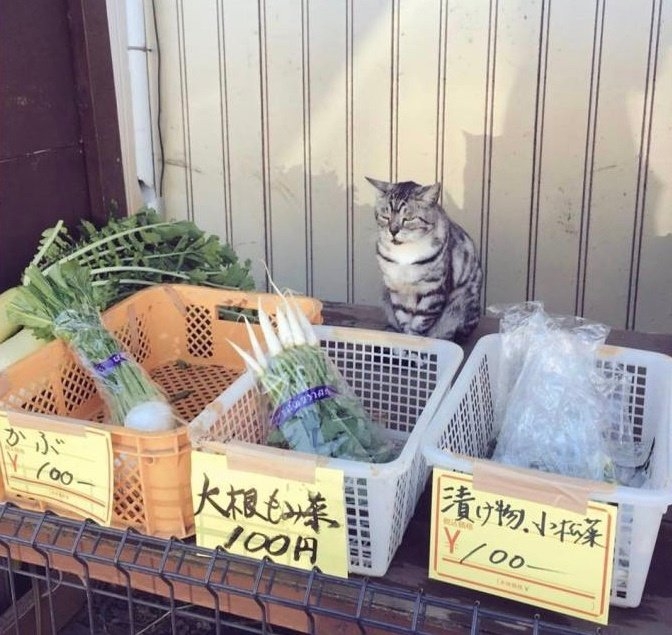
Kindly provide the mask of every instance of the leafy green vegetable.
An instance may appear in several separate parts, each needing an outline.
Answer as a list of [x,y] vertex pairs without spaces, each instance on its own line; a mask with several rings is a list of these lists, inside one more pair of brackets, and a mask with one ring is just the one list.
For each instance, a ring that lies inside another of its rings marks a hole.
[[258,309],[259,321],[269,354],[265,355],[252,329],[248,326],[252,355],[234,346],[248,366],[258,377],[263,393],[271,405],[269,444],[299,451],[346,459],[380,463],[392,460],[396,452],[393,444],[384,438],[381,428],[371,421],[362,405],[337,368],[322,350],[312,327],[299,308],[285,300],[285,308],[277,307],[275,312],[278,325],[277,337],[268,318],[260,305]]
[[38,250],[31,264],[48,274],[55,266],[74,261],[89,270],[92,283],[96,291],[95,300],[100,309],[104,309],[144,287],[164,283],[183,283],[220,288],[249,290],[254,288],[249,261],[241,263],[232,247],[222,243],[215,235],[208,235],[190,221],[165,221],[153,209],[143,209],[133,215],[119,219],[110,219],[107,224],[99,229],[87,221],[82,221],[78,229],[78,239],[74,238],[62,222],[44,231]]
[[49,273],[45,275],[34,265],[29,266],[24,275],[24,286],[18,287],[17,296],[7,309],[15,321],[31,329],[35,335],[44,339],[60,338],[70,346],[94,380],[110,411],[112,422],[120,424],[125,422],[129,413],[135,408],[149,404],[161,405],[169,421],[159,421],[157,417],[150,423],[158,429],[173,427],[175,423],[164,396],[158,387],[135,361],[122,352],[118,343],[102,324],[88,270],[82,267],[77,262],[71,261],[51,266]]
[[346,459],[380,463],[394,459],[394,447],[384,439],[336,368],[317,346],[304,344],[283,351],[270,359],[266,371],[260,378],[264,393],[270,401],[273,411],[271,420],[272,428],[268,441],[271,445],[286,445],[292,449]]

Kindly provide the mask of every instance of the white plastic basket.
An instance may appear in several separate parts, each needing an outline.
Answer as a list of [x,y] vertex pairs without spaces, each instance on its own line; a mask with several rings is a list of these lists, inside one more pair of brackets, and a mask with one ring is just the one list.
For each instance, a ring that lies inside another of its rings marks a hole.
[[[632,379],[628,382],[630,394],[626,395],[630,417],[633,425],[635,441],[648,445],[655,441],[647,469],[647,484],[641,488],[619,486],[608,494],[596,492],[591,499],[619,505],[610,604],[618,606],[637,607],[640,603],[662,516],[672,501],[671,413],[672,403],[672,358],[662,354],[627,348],[605,346],[600,349],[597,365],[606,373],[625,370]],[[494,409],[497,393],[501,338],[498,333],[482,337],[477,343],[450,391],[445,397],[422,440],[422,451],[430,465],[469,473],[473,473],[473,462],[469,457],[486,458],[494,427]]]
[[[429,469],[420,450],[420,439],[443,395],[449,388],[463,356],[461,348],[451,342],[371,330],[316,325],[315,330],[325,351],[361,400],[370,417],[384,425],[388,436],[404,445],[400,455],[389,463],[377,464],[339,459],[328,459],[324,466],[343,470],[349,545],[349,572],[372,576],[384,576],[400,543],[429,475]],[[249,371],[236,381],[189,424],[189,435],[195,448],[204,442],[225,442],[235,440],[262,444],[267,436],[268,420],[260,414],[257,382]],[[288,462],[292,460],[292,451],[286,450]]]

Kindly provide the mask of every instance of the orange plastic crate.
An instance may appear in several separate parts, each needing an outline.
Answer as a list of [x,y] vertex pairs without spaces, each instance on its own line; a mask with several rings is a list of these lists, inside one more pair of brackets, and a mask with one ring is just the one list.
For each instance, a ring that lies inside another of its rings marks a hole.
[[[106,409],[91,377],[80,365],[67,346],[60,341],[54,341],[35,353],[9,367],[0,378],[0,410],[30,412],[38,423],[42,415],[62,416],[65,424],[76,420],[111,432],[114,457],[114,493],[112,527],[131,527],[146,534],[162,537],[185,537],[194,534],[194,520],[190,487],[190,444],[185,425],[169,432],[145,433],[105,423]],[[166,392],[179,416],[187,423],[195,417],[246,369],[229,340],[246,350],[250,348],[245,326],[230,310],[238,308],[256,310],[258,298],[266,312],[273,316],[279,297],[273,294],[220,290],[188,285],[159,285],[142,290],[106,311],[103,317],[107,329],[116,335],[123,349],[137,360]],[[73,513],[44,502],[6,492],[0,478],[0,498],[25,508],[51,511],[74,517]],[[321,302],[311,298],[296,296],[296,301],[312,323],[321,324]],[[50,429],[60,425],[51,418]]]

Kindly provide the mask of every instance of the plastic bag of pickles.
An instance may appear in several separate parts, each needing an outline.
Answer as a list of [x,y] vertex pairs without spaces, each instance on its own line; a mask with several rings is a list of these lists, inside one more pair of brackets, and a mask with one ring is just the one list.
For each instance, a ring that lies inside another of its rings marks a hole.
[[624,372],[607,377],[596,366],[597,348],[605,342],[610,329],[602,324],[575,317],[548,315],[539,301],[491,308],[490,313],[499,316],[502,343],[496,415],[497,438],[492,459],[503,463],[581,478],[609,481],[616,480],[610,426],[623,404],[618,396],[626,393],[617,386],[629,380]]

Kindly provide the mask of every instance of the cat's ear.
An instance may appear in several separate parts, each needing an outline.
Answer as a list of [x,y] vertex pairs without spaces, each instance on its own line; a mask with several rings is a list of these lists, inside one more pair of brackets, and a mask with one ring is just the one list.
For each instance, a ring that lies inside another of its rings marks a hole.
[[382,194],[388,194],[391,184],[386,182],[380,181],[369,177],[365,177],[370,184],[375,188]]
[[416,193],[416,197],[420,200],[429,205],[433,205],[437,203],[441,192],[441,183],[435,183],[435,184],[419,188]]

